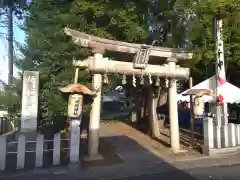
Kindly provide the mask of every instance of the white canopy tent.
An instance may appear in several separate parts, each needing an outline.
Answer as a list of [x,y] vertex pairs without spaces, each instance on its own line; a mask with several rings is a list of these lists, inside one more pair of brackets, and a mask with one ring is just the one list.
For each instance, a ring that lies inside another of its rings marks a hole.
[[[226,83],[220,86],[219,90],[220,94],[224,97],[224,101],[228,103],[240,103],[240,88],[237,87],[227,82]],[[214,92],[216,88],[216,77],[214,76],[198,84],[191,88],[192,89],[206,89],[210,90]],[[189,95],[185,96],[182,94],[185,94],[188,90],[185,91],[177,95],[177,101],[185,101],[189,102],[190,101],[190,97]],[[204,102],[208,102],[215,101],[213,97],[209,96],[203,96],[202,99]]]

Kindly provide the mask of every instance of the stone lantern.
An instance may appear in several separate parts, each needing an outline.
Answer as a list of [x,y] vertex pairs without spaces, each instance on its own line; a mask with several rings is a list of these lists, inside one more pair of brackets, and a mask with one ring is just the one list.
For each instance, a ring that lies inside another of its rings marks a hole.
[[192,103],[192,112],[195,118],[201,117],[204,113],[204,103],[202,99],[203,96],[209,96],[216,97],[215,93],[210,90],[206,89],[189,89],[186,93],[182,94],[185,95],[195,96],[194,99],[194,101]]
[[68,86],[61,88],[59,88],[60,91],[64,93],[70,94],[70,95],[68,99],[68,119],[70,122],[70,152],[70,156],[69,158],[70,162],[77,162],[79,158],[79,149],[80,143],[79,138],[80,140],[80,127],[82,116],[83,100],[84,96],[95,96],[95,92],[92,91],[85,86],[81,84],[75,83],[77,84],[69,84]]
[[81,120],[82,111],[83,101],[83,97],[87,95],[90,96],[94,96],[95,94],[96,93],[90,90],[90,89],[85,86],[81,84],[77,84],[77,83],[75,84],[71,84],[65,87],[61,88],[59,88],[61,92],[65,93],[69,93],[70,95],[68,99],[68,118],[73,119],[77,119]]

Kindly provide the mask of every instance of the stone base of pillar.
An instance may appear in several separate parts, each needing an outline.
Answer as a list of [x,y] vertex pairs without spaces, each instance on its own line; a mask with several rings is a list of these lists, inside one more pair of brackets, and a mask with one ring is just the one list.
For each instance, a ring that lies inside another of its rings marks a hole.
[[102,160],[105,158],[100,154],[96,154],[94,155],[88,155],[83,158],[85,162],[86,161],[88,162],[91,161],[95,161]]
[[72,172],[70,171],[75,172],[80,170],[82,166],[80,161],[79,161],[75,163],[72,163],[68,164],[67,168],[70,172]]
[[177,150],[172,150],[172,152],[176,154],[180,154],[187,153],[189,151],[184,149],[179,149]]
[[210,156],[210,153],[211,149],[207,148],[209,147],[203,146],[202,147],[202,153],[207,156]]

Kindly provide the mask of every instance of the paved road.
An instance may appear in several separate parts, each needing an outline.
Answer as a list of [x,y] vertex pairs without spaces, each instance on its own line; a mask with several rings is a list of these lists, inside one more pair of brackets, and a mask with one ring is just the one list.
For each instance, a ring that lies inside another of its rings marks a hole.
[[114,180],[127,180],[125,179],[132,180],[143,180],[150,179],[152,180],[169,179],[184,180],[239,180],[240,178],[240,164],[236,165],[230,165],[213,167],[203,168],[195,168],[187,170],[176,170],[158,173],[156,173],[145,175],[131,177],[125,178],[120,178]]
[[27,174],[19,176],[12,176],[11,178],[3,177],[5,178],[0,178],[2,180],[33,180],[31,179],[38,180],[98,180],[96,179],[105,180],[147,180],[145,179],[154,180],[159,180],[163,179],[170,180],[221,180],[239,180],[240,178],[240,164],[238,165],[229,165],[213,167],[203,168],[196,168],[185,170],[179,170],[173,167],[173,168],[167,170],[161,171],[159,168],[159,172],[151,173],[147,173],[139,175],[136,175],[128,177],[123,174],[122,173],[121,177],[115,178],[104,178],[101,173],[101,178],[96,178],[96,176],[91,178],[85,178],[87,177],[81,178],[80,171],[78,174],[74,173],[67,173],[43,174]]

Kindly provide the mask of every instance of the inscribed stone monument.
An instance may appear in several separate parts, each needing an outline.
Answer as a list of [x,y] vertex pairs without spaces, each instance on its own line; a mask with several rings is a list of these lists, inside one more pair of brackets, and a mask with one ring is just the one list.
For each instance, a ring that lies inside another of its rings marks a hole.
[[37,124],[38,108],[38,104],[39,84],[39,72],[37,71],[24,71],[23,78],[22,100],[22,104],[21,123],[21,132],[32,132],[37,130]]

